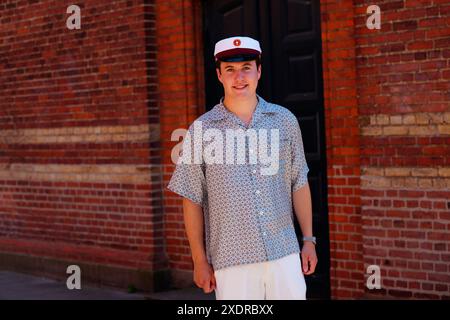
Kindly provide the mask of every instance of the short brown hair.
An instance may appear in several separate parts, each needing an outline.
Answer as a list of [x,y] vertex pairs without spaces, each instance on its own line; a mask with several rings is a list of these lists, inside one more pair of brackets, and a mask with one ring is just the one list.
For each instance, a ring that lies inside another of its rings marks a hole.
[[[256,63],[257,69],[261,64],[261,56],[257,56],[254,60],[248,60],[251,61],[255,61]],[[220,65],[222,61],[218,60],[215,63],[216,67],[219,71],[220,73]]]

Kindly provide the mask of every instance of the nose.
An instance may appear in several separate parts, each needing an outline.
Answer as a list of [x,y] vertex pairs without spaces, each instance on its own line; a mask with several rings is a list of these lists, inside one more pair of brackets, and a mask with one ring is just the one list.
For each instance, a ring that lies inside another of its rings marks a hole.
[[240,70],[238,70],[235,74],[235,78],[236,80],[240,80],[243,79],[243,72]]

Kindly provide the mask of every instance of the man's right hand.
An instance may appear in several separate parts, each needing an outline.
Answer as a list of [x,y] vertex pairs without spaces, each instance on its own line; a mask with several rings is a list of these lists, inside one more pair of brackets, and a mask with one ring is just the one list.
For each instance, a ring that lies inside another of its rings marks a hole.
[[205,293],[211,293],[216,287],[216,280],[214,275],[214,271],[211,265],[206,261],[194,263],[194,283],[200,288],[202,288]]

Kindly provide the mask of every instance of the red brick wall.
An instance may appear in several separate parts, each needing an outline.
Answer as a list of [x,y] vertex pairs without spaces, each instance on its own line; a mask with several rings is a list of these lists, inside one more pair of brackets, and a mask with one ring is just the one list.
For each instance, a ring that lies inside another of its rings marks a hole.
[[351,1],[342,1],[329,0],[321,2],[321,22],[325,112],[328,189],[330,246],[331,268],[330,272],[331,288],[331,294],[333,298],[354,298],[362,296],[364,287],[362,232],[361,224],[360,139],[358,120],[358,106],[356,84],[355,37],[353,18],[353,6]]
[[385,1],[381,3],[382,30],[368,30],[365,26],[366,8],[371,1],[356,1],[355,12],[358,106],[361,130],[361,168],[362,210],[365,266],[375,264],[380,266],[382,275],[382,289],[378,294],[386,296],[405,298],[436,298],[449,297],[450,285],[450,218],[449,210],[450,186],[450,111],[449,107],[450,77],[450,3],[446,1]]
[[72,1],[7,1],[0,4],[0,160],[0,252],[25,253],[31,255],[149,270],[165,268],[163,234],[159,129],[159,114],[156,99],[156,51],[154,6],[151,1],[126,0],[120,1],[78,1],[81,11],[81,30],[66,29],[67,9]]
[[[162,157],[164,172],[163,181],[165,187],[168,183],[174,168],[171,158],[172,149],[178,141],[171,141],[171,135],[174,130],[180,128],[186,128],[200,115],[205,112],[203,85],[203,56],[201,14],[201,1],[157,0],[156,5],[157,40],[158,54],[158,105],[160,109],[161,125]],[[188,242],[185,234],[184,227],[181,198],[165,188],[164,192],[165,234],[168,257],[174,283],[182,286],[192,283],[192,278],[189,272],[192,268],[192,261]]]

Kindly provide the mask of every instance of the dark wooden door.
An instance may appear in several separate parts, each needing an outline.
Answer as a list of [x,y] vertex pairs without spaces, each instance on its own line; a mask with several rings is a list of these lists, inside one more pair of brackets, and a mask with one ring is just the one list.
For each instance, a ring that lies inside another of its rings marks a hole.
[[[308,288],[308,298],[330,298],[330,269],[327,192],[324,113],[321,55],[320,17],[319,0],[205,0],[204,5],[204,30],[206,95],[207,109],[212,108],[223,95],[223,89],[216,77],[213,55],[214,46],[217,41],[224,38],[237,35],[254,37],[260,41],[263,52],[262,59],[262,75],[257,91],[265,100],[285,106],[296,115],[301,127],[306,156],[309,168],[309,183],[312,191],[314,233],[318,239],[317,250],[319,261],[315,275],[306,277]],[[301,233],[297,223],[296,230],[300,239]]]

